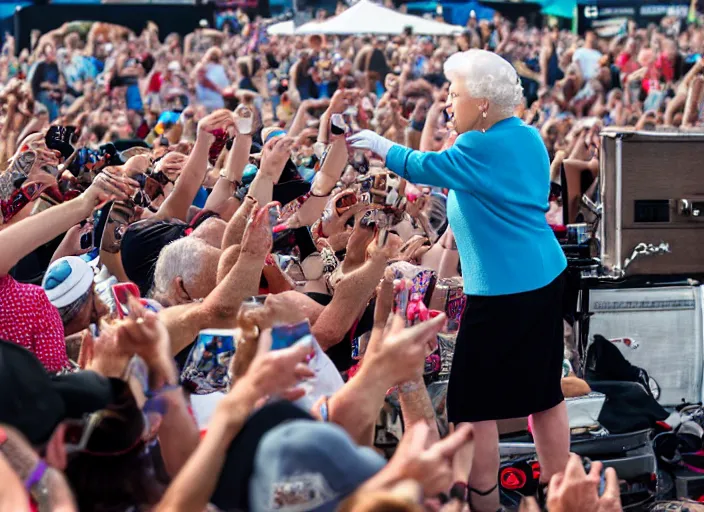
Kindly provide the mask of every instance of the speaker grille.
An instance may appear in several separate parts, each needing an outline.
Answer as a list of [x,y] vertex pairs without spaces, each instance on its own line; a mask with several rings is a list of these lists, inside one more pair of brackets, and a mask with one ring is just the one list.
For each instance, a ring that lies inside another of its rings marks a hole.
[[701,295],[700,287],[676,287],[594,290],[590,291],[590,310],[593,314],[590,320],[590,335],[600,334],[609,339],[630,338],[638,344],[637,348],[628,347],[622,342],[615,343],[624,356],[633,364],[644,369],[657,381],[661,388],[660,403],[664,405],[677,405],[684,401],[697,402],[702,400],[703,349]]

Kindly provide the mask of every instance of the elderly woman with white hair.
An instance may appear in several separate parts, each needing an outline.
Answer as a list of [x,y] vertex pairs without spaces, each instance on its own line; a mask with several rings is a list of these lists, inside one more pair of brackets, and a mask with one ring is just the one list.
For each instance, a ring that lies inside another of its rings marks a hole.
[[456,240],[462,267],[467,304],[458,334],[447,396],[448,419],[455,424],[468,422],[474,425],[475,451],[474,465],[467,481],[472,511],[493,512],[500,508],[497,481],[499,461],[497,420],[533,415],[533,432],[541,466],[541,482],[547,483],[554,474],[563,471],[568,460],[570,440],[566,408],[560,386],[563,356],[562,300],[566,259],[545,217],[548,207],[550,159],[539,132],[512,114],[522,99],[522,89],[514,67],[497,55],[480,49],[451,55],[443,69],[451,82],[447,109],[459,134],[453,146],[442,152],[419,152],[397,145],[368,130],[349,138],[353,148],[370,150],[384,159],[388,168],[411,182],[448,188],[447,215]]

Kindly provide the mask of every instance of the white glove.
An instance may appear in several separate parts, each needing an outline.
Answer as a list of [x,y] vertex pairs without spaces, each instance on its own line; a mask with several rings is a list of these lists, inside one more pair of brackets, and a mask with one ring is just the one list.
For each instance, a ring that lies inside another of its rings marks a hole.
[[348,138],[351,147],[355,149],[368,150],[374,153],[385,160],[390,149],[394,146],[393,142],[385,138],[370,130],[364,130]]

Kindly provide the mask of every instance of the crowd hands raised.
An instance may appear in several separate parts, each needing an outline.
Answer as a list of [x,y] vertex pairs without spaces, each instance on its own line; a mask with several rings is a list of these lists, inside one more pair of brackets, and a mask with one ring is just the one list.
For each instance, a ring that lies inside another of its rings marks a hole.
[[[30,501],[43,510],[269,510],[293,505],[304,495],[326,510],[467,510],[462,490],[472,470],[473,438],[471,427],[460,424],[442,439],[423,379],[424,365],[447,321],[444,313],[418,321],[399,308],[394,297],[409,284],[398,274],[399,263],[432,268],[440,278],[458,276],[458,254],[437,202],[444,192],[405,184],[403,208],[397,200],[398,185],[372,153],[351,149],[345,137],[365,128],[410,147],[439,152],[453,143],[452,121],[444,115],[448,92],[441,65],[450,53],[475,47],[492,49],[514,63],[524,81],[526,105],[515,114],[540,128],[555,167],[597,170],[599,129],[607,125],[643,129],[698,126],[702,92],[701,59],[702,31],[694,26],[674,34],[670,21],[608,40],[509,23],[498,16],[491,24],[470,19],[465,35],[435,40],[408,36],[385,39],[263,38],[263,22],[240,19],[242,31],[200,29],[181,42],[174,34],[162,41],[154,23],[138,36],[111,24],[69,24],[33,40],[33,51],[16,54],[11,37],[1,62],[3,117],[0,145],[2,218],[0,264],[0,372],[0,470],[3,475],[2,510],[30,510]],[[223,389],[206,422],[192,412],[198,393],[182,383],[183,360],[203,329],[236,329],[238,340]],[[550,479],[546,503],[524,502],[521,510],[620,511],[618,476],[594,462],[588,474],[575,455],[565,470]],[[406,432],[388,463],[373,451],[374,428],[389,389],[398,390]],[[85,255],[99,255],[96,275],[137,284],[144,299],[108,305]],[[312,335],[287,348],[273,350],[273,328],[308,321]],[[76,377],[93,382],[82,389],[113,391],[97,404],[66,391]],[[13,407],[39,379],[54,415],[29,400],[19,412]],[[322,460],[327,455],[367,469],[345,479],[330,459],[313,468],[305,460]],[[312,393],[324,365],[340,371],[330,392]],[[252,446],[269,455],[267,473]],[[361,339],[355,359],[350,358],[352,337]],[[279,408],[294,401],[299,412]],[[294,480],[302,472],[315,477]]]

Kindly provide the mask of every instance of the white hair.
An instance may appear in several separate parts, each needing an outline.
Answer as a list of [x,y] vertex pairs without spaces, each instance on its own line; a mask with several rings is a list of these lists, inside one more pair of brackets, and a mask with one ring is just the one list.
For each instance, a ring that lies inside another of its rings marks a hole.
[[167,294],[172,281],[179,277],[186,283],[190,283],[194,281],[202,269],[202,264],[206,257],[205,253],[213,248],[200,238],[189,236],[177,240],[167,245],[161,250],[155,266],[153,291],[153,295]]
[[510,63],[495,53],[484,50],[472,49],[464,52],[458,52],[450,56],[444,64],[444,73],[449,80],[462,82],[471,98],[486,99],[498,108],[502,114],[510,116],[523,99],[523,90],[516,71]]

